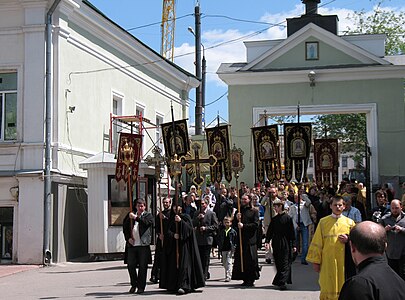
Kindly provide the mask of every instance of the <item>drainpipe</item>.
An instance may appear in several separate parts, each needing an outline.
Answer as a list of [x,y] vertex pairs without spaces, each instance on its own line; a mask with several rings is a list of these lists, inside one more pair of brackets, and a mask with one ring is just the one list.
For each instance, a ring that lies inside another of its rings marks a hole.
[[62,0],[55,0],[51,7],[47,13],[46,18],[46,82],[45,89],[46,87],[45,104],[46,108],[45,137],[45,167],[44,174],[45,172],[44,184],[44,226],[43,261],[45,265],[49,265],[51,263],[52,255],[50,248],[51,207],[51,178],[50,174],[51,164],[51,136],[52,92],[52,19],[52,15],[61,1]]

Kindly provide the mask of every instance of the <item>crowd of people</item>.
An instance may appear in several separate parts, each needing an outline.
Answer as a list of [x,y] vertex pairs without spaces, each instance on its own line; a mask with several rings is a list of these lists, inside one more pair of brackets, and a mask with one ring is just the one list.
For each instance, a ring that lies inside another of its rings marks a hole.
[[[209,266],[211,255],[220,258],[224,267],[224,281],[242,281],[243,287],[253,287],[261,272],[258,260],[258,250],[264,246],[266,263],[274,263],[277,271],[272,284],[282,291],[292,282],[292,263],[298,256],[302,265],[312,264],[314,270],[319,273],[320,299],[352,299],[341,296],[353,294],[356,286],[368,285],[363,293],[379,293],[389,295],[373,278],[366,276],[375,264],[380,264],[394,282],[399,282],[402,287],[398,288],[400,298],[362,298],[357,299],[405,299],[405,216],[402,199],[395,199],[395,192],[387,185],[375,192],[376,204],[372,210],[367,211],[365,187],[360,183],[343,181],[337,190],[330,188],[320,188],[315,185],[296,184],[282,181],[275,184],[257,184],[251,189],[242,181],[239,189],[216,183],[211,187],[207,186],[200,196],[193,185],[188,192],[183,192],[176,204],[169,198],[163,199],[163,207],[154,220],[150,213],[146,212],[144,200],[137,200],[136,211],[129,213],[124,223],[124,231],[126,242],[126,259],[131,285],[130,293],[143,293],[145,289],[147,264],[151,262],[150,255],[151,230],[154,222],[157,240],[150,281],[161,288],[180,295],[188,293],[205,286],[205,281],[210,278]],[[371,243],[370,248],[364,249],[363,243]],[[375,236],[369,235],[370,231],[376,232]],[[372,284],[379,288],[373,289]]]

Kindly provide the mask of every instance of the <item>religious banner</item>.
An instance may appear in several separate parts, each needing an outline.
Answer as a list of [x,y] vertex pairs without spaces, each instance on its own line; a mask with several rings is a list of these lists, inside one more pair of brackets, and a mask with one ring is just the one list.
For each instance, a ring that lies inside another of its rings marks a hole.
[[285,177],[289,182],[293,179],[300,182],[307,177],[307,169],[311,147],[311,138],[312,130],[311,123],[290,123],[288,124],[284,124],[285,155]]
[[142,135],[137,134],[125,133],[120,133],[120,136],[118,148],[118,157],[117,159],[115,177],[118,183],[122,178],[126,183],[128,179],[128,172],[131,172],[133,183],[137,180],[139,168],[141,148],[142,146]]
[[229,183],[232,179],[232,170],[231,165],[229,129],[229,125],[223,125],[210,128],[206,128],[205,130],[207,138],[208,149],[208,153],[214,156],[217,160],[216,164],[210,168],[211,181],[214,182],[220,183],[225,174],[225,178]]
[[338,139],[314,139],[314,148],[315,170],[315,176],[317,184],[321,184],[325,187],[329,187],[331,185],[336,188],[338,184],[338,168],[339,164],[338,147]]
[[[189,140],[187,123],[186,119],[176,121],[162,124],[161,125],[162,131],[162,135],[166,156],[171,159],[173,158],[176,153],[178,158],[187,154],[190,149],[190,144]],[[175,132],[173,132],[173,122],[174,124]]]
[[267,180],[271,182],[281,179],[281,170],[280,159],[279,144],[278,125],[273,125],[269,126],[256,127],[252,128],[252,132],[254,145],[255,159],[255,163],[256,177],[258,182],[263,183]]

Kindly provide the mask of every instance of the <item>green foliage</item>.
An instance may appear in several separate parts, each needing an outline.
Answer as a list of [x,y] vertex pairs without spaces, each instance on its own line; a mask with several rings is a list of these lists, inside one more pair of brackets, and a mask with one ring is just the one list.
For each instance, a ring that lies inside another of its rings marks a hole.
[[364,9],[360,11],[355,11],[354,14],[349,14],[347,18],[355,23],[353,27],[348,27],[344,34],[386,34],[387,38],[385,48],[386,55],[392,55],[405,54],[405,11],[395,11],[382,8],[385,0],[377,0],[372,14],[367,13]]
[[314,123],[313,130],[314,138],[337,138],[340,143],[340,152],[342,153],[355,152],[354,156],[352,157],[358,167],[362,167],[362,161],[365,156],[366,130],[366,114],[337,114],[335,115],[318,115],[313,117],[312,119]]

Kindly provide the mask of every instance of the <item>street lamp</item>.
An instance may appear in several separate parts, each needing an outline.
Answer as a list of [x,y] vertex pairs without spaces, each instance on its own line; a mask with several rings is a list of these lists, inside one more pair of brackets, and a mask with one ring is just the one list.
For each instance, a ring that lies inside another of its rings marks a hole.
[[[200,90],[197,90],[196,108],[199,103],[201,105],[202,120],[202,122],[203,123],[205,128],[205,101],[206,79],[206,67],[205,50],[205,46],[200,42],[201,47],[202,45],[203,51],[201,70],[201,82],[201,86]],[[200,70],[199,63],[197,63],[197,53],[199,50],[201,54],[201,49],[198,49],[198,45],[196,42],[196,74],[197,78],[199,76],[197,75]],[[188,31],[196,37],[196,41],[197,41],[197,37],[192,27],[188,27]],[[196,118],[196,123],[197,121],[197,116]],[[202,101],[198,102],[198,100]],[[197,70],[198,67],[198,72]],[[196,127],[197,129],[197,124]]]

